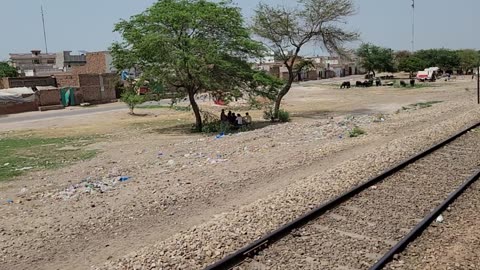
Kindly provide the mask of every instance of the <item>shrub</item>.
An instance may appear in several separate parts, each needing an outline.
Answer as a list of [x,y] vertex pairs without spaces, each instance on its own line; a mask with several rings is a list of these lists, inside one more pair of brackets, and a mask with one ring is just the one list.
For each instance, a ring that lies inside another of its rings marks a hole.
[[350,131],[349,132],[349,137],[353,137],[351,138],[362,136],[360,135],[366,134],[366,132],[357,126],[356,126]]
[[139,105],[145,102],[146,101],[145,96],[138,95],[133,89],[128,89],[124,91],[121,96],[121,101],[127,104],[130,110],[130,114],[134,115],[134,108]]
[[290,120],[290,116],[289,112],[288,112],[284,110],[279,110],[278,114],[278,118],[280,122],[289,122]]

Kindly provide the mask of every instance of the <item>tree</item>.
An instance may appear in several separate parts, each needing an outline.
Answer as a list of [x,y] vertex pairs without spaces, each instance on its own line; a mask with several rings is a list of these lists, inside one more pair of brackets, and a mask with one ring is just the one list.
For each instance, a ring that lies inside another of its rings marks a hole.
[[400,63],[404,61],[409,58],[412,54],[410,51],[402,50],[394,53],[394,56],[395,66],[398,71],[400,64]]
[[212,2],[205,0],[159,0],[144,12],[131,18],[127,21],[123,20],[115,26],[115,30],[122,35],[123,41],[112,45],[111,49],[114,59],[114,64],[120,69],[136,66],[143,71],[143,76],[148,80],[161,82],[168,90],[180,91],[188,97],[195,116],[197,130],[202,131],[202,119],[199,107],[195,99],[195,95],[203,91],[214,91],[231,92],[246,86],[252,79],[253,73],[251,66],[245,60],[254,57],[260,57],[264,49],[262,44],[251,39],[249,30],[243,24],[243,18],[239,9],[230,5],[230,1]]
[[125,104],[126,103],[130,110],[130,114],[132,115],[136,114],[134,112],[135,107],[145,102],[146,101],[145,96],[140,95],[135,91],[133,87],[127,87],[127,88],[121,95],[121,102],[122,100]]
[[462,50],[458,50],[457,52],[460,62],[460,66],[462,70],[468,73],[474,69],[479,66],[480,57],[477,51],[470,49],[466,49]]
[[452,70],[456,69],[460,67],[460,59],[457,53],[454,51],[441,48],[443,49],[436,49],[422,50],[415,52],[415,56],[421,59],[426,63],[428,67],[439,67],[442,71]]
[[428,66],[425,61],[413,55],[412,55],[408,57],[400,60],[398,67],[398,70],[407,72],[411,73],[410,74],[411,77],[415,72],[423,70],[428,67]]
[[282,99],[289,91],[294,81],[305,67],[311,66],[311,62],[306,62],[299,59],[299,54],[304,46],[310,43],[317,42],[321,44],[328,52],[343,55],[346,53],[342,46],[347,42],[353,41],[358,38],[358,33],[348,31],[340,27],[346,18],[354,14],[355,10],[352,0],[297,0],[299,7],[295,9],[288,9],[285,7],[272,7],[265,4],[259,4],[255,12],[253,20],[253,32],[264,41],[270,50],[274,52],[277,58],[281,60],[288,71],[288,78],[276,95],[274,109],[274,117],[277,118]]
[[360,64],[368,73],[372,72],[375,77],[375,71],[384,72],[394,72],[394,57],[393,50],[388,48],[384,48],[367,43],[363,43],[357,51],[357,55],[360,59]]
[[0,62],[0,78],[5,77],[17,77],[18,75],[18,73],[16,69],[8,64],[7,62]]

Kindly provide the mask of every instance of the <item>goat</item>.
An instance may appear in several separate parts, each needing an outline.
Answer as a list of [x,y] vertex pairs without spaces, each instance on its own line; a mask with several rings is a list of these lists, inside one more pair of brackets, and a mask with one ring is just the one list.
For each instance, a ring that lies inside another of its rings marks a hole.
[[343,89],[343,88],[347,88],[347,89],[351,88],[351,83],[348,81],[344,81],[346,82],[343,82],[340,88]]

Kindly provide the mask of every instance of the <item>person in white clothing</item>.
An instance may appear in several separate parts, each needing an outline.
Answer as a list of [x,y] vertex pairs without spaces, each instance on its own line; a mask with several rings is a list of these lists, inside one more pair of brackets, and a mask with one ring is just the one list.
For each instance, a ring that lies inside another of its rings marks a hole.
[[243,124],[243,116],[242,118],[241,114],[237,114],[236,121],[237,126],[242,126]]

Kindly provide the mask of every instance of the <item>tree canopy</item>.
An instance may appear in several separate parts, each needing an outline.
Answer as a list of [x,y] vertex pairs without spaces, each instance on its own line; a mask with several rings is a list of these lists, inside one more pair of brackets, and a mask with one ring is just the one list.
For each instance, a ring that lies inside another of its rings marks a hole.
[[116,67],[120,69],[135,67],[141,68],[144,78],[162,83],[166,88],[184,92],[188,97],[195,115],[197,129],[202,130],[202,121],[199,107],[195,99],[196,94],[203,91],[215,91],[232,92],[249,85],[254,79],[254,72],[246,60],[253,57],[259,57],[265,49],[262,44],[251,39],[249,30],[244,26],[243,18],[239,9],[231,5],[231,1],[212,2],[204,0],[160,0],[142,13],[120,22],[115,26],[115,30],[122,35],[124,41],[112,44],[111,49]]
[[327,51],[339,55],[345,55],[345,50],[342,46],[347,42],[356,40],[359,36],[356,32],[345,30],[342,26],[345,22],[346,18],[354,14],[355,10],[352,0],[297,0],[298,7],[294,9],[280,6],[274,7],[264,4],[259,4],[255,12],[252,29],[255,34],[262,39],[279,60],[281,60],[288,71],[288,78],[281,89],[276,93],[274,112],[274,117],[278,116],[278,113],[282,99],[289,91],[294,81],[302,70],[311,65],[311,63],[299,60],[299,54],[302,48],[307,44],[315,42],[323,47]]
[[394,58],[394,54],[392,49],[380,47],[369,43],[365,43],[359,46],[357,51],[357,55],[360,59],[360,66],[367,70],[367,72],[371,72],[375,75],[375,71],[384,72],[393,72],[395,65]]
[[398,66],[398,70],[401,71],[409,72],[411,74],[415,73],[415,72],[423,70],[428,67],[427,63],[423,60],[421,58],[417,57],[414,55],[410,55],[409,57],[401,59],[399,62]]
[[7,62],[0,62],[0,78],[5,77],[17,77],[18,75],[18,73],[16,69],[8,64]]
[[460,60],[459,55],[455,51],[447,49],[441,48],[443,49],[436,49],[420,50],[415,52],[415,56],[421,59],[425,62],[428,67],[438,67],[444,71],[456,69],[460,67]]
[[480,64],[479,65],[480,59],[480,54],[476,51],[472,49],[465,49],[463,50],[458,50],[457,52],[459,59],[459,64],[461,68],[462,69],[467,72],[478,67]]

